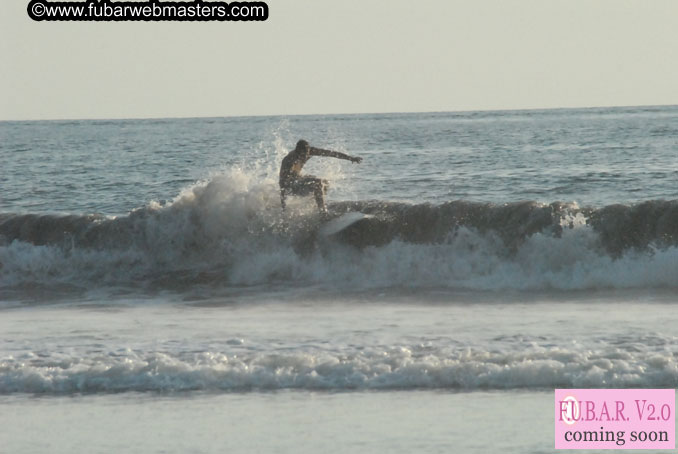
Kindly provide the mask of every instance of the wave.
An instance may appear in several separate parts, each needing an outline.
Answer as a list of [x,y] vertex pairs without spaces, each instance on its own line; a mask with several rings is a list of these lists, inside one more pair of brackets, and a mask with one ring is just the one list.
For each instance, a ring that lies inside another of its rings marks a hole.
[[311,200],[297,199],[285,213],[280,208],[276,181],[258,178],[240,169],[232,169],[187,188],[170,203],[151,203],[124,216],[78,215],[0,214],[0,291],[7,292],[18,289],[61,286],[88,289],[112,286],[182,289],[193,286],[305,285],[316,284],[351,289],[386,287],[441,287],[471,289],[562,289],[675,287],[678,270],[678,201],[654,200],[635,205],[612,205],[596,209],[558,202],[546,204],[529,201],[501,204],[482,203],[459,200],[437,205],[400,203],[374,200],[331,203],[329,207],[334,214],[357,210],[373,215],[327,240],[315,235],[321,223]]
[[240,392],[258,390],[298,389],[339,391],[343,390],[486,389],[620,388],[633,387],[673,388],[678,386],[678,373],[671,351],[657,349],[650,351],[646,348],[616,348],[576,350],[563,347],[544,347],[535,345],[517,351],[485,350],[466,347],[442,347],[421,344],[371,347],[345,352],[318,350],[271,352],[240,351],[236,354],[223,352],[178,353],[125,350],[89,355],[48,352],[26,353],[16,358],[10,357],[0,362],[0,394],[25,393],[61,394],[85,393],[213,391]]

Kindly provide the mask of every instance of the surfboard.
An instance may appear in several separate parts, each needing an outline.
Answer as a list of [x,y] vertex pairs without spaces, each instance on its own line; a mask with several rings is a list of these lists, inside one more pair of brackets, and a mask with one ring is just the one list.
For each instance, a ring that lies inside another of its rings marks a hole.
[[320,235],[327,237],[338,233],[350,226],[361,220],[370,218],[373,216],[359,212],[348,212],[325,223],[319,230]]

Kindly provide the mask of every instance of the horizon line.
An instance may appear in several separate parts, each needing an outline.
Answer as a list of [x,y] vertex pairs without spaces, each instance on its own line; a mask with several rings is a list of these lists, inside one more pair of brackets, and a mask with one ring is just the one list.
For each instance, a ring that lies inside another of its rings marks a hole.
[[223,115],[217,116],[213,115],[197,116],[171,116],[163,117],[159,116],[139,117],[117,117],[63,118],[28,119],[0,119],[0,123],[21,122],[51,122],[74,121],[114,121],[137,120],[178,120],[203,119],[248,118],[286,117],[329,116],[387,115],[412,114],[478,113],[497,112],[510,112],[564,110],[588,110],[608,108],[622,109],[627,108],[655,108],[678,107],[678,104],[642,104],[638,105],[610,105],[588,106],[554,107],[505,108],[491,109],[434,110],[426,111],[402,111],[380,112],[340,112],[297,114],[266,114],[244,115]]

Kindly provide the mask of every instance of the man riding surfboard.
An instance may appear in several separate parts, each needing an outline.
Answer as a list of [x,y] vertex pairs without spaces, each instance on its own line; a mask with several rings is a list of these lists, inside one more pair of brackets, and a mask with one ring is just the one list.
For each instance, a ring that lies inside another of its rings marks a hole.
[[294,150],[288,153],[286,157],[282,160],[279,177],[279,183],[281,190],[281,202],[283,210],[286,208],[286,197],[290,195],[303,196],[313,194],[319,210],[322,213],[327,213],[324,196],[329,186],[329,181],[310,175],[301,175],[301,171],[306,162],[313,156],[318,156],[331,157],[348,160],[354,163],[360,163],[363,158],[350,156],[343,153],[311,147],[306,140],[299,140]]

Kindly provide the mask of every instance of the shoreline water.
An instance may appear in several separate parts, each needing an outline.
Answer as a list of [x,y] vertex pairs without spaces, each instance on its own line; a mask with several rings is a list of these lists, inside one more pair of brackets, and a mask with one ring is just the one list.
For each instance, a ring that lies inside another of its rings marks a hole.
[[168,453],[211,452],[249,453],[254,452],[302,453],[327,452],[448,452],[452,445],[458,452],[473,453],[487,452],[487,439],[492,438],[494,449],[504,452],[551,452],[553,423],[538,416],[543,412],[552,412],[553,393],[496,392],[464,393],[424,392],[329,393],[285,392],[240,395],[232,394],[176,396],[121,395],[23,399],[0,397],[0,405],[4,410],[0,422],[7,430],[5,434],[39,430],[42,436],[23,439],[0,435],[0,441],[9,452],[49,452],[55,454],[81,452],[82,445],[87,445],[88,452]]

